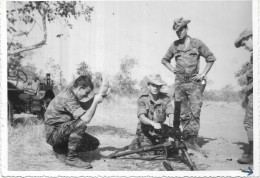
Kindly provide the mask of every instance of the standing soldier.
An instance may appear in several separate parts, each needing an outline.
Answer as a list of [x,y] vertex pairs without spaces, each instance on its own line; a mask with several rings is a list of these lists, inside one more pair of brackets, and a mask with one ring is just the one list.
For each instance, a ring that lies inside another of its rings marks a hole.
[[[205,77],[211,68],[213,64],[216,59],[212,52],[208,48],[203,42],[197,39],[191,37],[187,35],[188,28],[187,24],[190,23],[190,20],[184,20],[183,18],[179,18],[174,21],[173,30],[175,30],[179,40],[174,41],[169,48],[165,56],[163,57],[162,62],[170,71],[176,75],[175,80],[175,110],[179,108],[182,102],[184,105],[189,107],[190,113],[190,117],[184,117],[183,111],[187,112],[187,109],[182,107],[181,110],[181,124],[183,128],[184,139],[194,146],[198,149],[197,138],[200,126],[200,113],[203,101],[202,94],[202,87],[201,82]],[[199,74],[200,56],[204,57],[207,63],[205,68],[202,73]],[[171,59],[175,56],[176,67],[171,66]]]
[[45,113],[45,126],[46,138],[47,142],[52,146],[55,153],[60,154],[64,153],[67,154],[66,164],[71,166],[85,168],[92,168],[91,164],[80,159],[77,152],[91,151],[97,149],[99,145],[99,140],[96,138],[86,133],[87,125],[90,122],[94,115],[98,104],[102,102],[108,90],[108,85],[106,88],[103,84],[99,93],[94,96],[91,103],[88,108],[85,108],[83,104],[79,102],[88,97],[94,86],[91,80],[86,76],[80,76],[74,82],[73,86],[67,88],[60,92],[50,103]]
[[244,122],[244,126],[247,133],[248,139],[249,144],[247,152],[243,154],[242,158],[238,159],[239,164],[249,164],[253,163],[253,40],[252,29],[250,28],[242,32],[239,37],[235,42],[235,47],[238,48],[242,46],[243,47],[251,53],[250,61],[248,62],[247,66],[246,77],[247,81],[246,94],[245,98],[242,104],[243,107],[246,108],[246,112]]

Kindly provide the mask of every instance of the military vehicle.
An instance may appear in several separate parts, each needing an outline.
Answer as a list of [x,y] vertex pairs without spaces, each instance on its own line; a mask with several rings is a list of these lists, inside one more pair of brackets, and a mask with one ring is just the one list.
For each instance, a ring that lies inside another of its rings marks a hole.
[[9,66],[8,73],[8,120],[12,125],[14,121],[14,114],[26,113],[36,115],[39,119],[43,119],[45,110],[50,102],[55,96],[53,89],[53,82],[50,77],[50,73],[47,73],[45,78],[41,79],[34,77],[33,79],[29,79],[26,74],[26,73],[19,69],[16,69]]

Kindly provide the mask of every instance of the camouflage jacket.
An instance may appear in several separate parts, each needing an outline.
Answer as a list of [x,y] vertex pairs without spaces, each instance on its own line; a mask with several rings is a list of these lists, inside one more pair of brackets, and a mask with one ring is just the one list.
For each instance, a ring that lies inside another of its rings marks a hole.
[[68,121],[69,121],[80,118],[86,111],[81,107],[80,103],[74,93],[72,89],[69,87],[60,92],[50,103],[45,113],[45,125],[53,126],[55,127]]
[[250,61],[247,63],[247,70],[245,74],[247,79],[247,90],[250,94],[253,90],[253,53],[251,53]]
[[214,62],[216,59],[214,55],[213,54],[203,42],[197,39],[189,37],[190,38],[190,42],[189,46],[185,49],[184,50],[184,45],[181,44],[179,40],[174,41],[169,48],[167,52],[163,58],[162,61],[163,64],[168,63],[170,63],[172,58],[175,57],[177,73],[176,80],[178,80],[180,74],[181,75],[188,75],[190,76],[199,72],[200,58],[201,55],[205,58],[206,62]]
[[[166,119],[166,116],[170,114],[173,114],[174,112],[173,106],[172,106],[170,97],[167,96],[167,95],[160,93],[159,95],[159,99],[156,101],[154,101],[148,92],[144,94],[138,99],[138,107],[137,114],[138,118],[141,114],[145,114],[145,116],[151,120],[152,120],[159,123],[164,123]],[[142,125],[140,121],[138,124],[138,128],[140,129]]]

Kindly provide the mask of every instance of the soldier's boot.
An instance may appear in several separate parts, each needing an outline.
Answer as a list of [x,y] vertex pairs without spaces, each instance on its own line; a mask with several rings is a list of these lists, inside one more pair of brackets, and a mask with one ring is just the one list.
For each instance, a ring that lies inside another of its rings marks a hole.
[[60,146],[53,146],[53,150],[55,154],[67,154],[68,150],[67,146],[62,147]]
[[92,165],[89,163],[85,162],[79,158],[79,157],[76,151],[72,150],[69,150],[68,153],[66,160],[66,164],[74,167],[84,168],[88,169],[92,168]]
[[67,161],[66,160],[66,155],[68,151],[68,148],[67,147],[53,146],[53,149],[55,157],[59,160],[63,162]]
[[243,154],[241,158],[237,160],[239,162],[237,163],[244,164],[252,164],[253,162],[253,141],[249,141],[249,146],[247,152],[244,154]]

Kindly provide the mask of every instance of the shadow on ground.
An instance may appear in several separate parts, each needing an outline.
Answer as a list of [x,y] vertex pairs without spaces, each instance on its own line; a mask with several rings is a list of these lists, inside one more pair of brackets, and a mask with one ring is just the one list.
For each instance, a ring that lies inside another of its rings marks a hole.
[[122,128],[118,128],[111,126],[105,125],[107,126],[89,126],[87,129],[87,133],[95,135],[98,134],[103,134],[105,133],[111,135],[115,136],[114,135],[122,137],[125,137],[134,136],[134,134],[128,132],[124,129]]
[[212,141],[217,140],[217,139],[208,138],[200,136],[199,135],[197,142],[198,146],[201,147],[208,143]]

